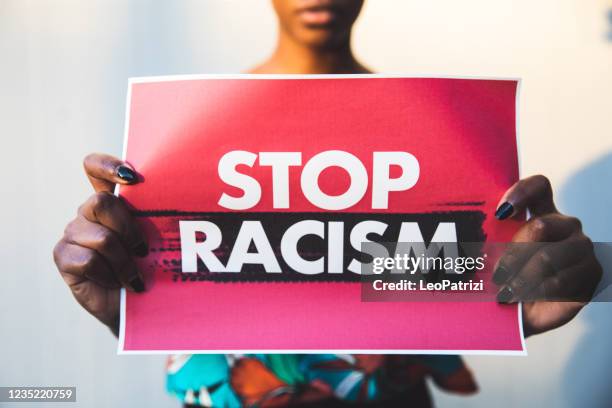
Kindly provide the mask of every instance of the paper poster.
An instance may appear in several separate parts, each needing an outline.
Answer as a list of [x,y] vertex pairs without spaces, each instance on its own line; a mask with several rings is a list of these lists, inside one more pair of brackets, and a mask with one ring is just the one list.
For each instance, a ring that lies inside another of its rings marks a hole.
[[[498,222],[493,215],[502,193],[518,179],[516,112],[518,80],[389,77],[374,75],[334,76],[257,76],[241,75],[146,78],[130,80],[124,157],[141,176],[141,184],[120,187],[119,195],[130,204],[149,241],[150,254],[137,262],[145,277],[147,292],[140,294],[123,291],[121,312],[120,353],[242,353],[246,352],[333,353],[524,354],[519,305],[498,305],[494,300],[474,301],[425,298],[378,301],[364,296],[364,265],[374,262],[365,245],[371,242],[421,241],[426,246],[435,242],[508,242],[520,223],[513,221]],[[495,290],[487,279],[482,279],[489,292]]]

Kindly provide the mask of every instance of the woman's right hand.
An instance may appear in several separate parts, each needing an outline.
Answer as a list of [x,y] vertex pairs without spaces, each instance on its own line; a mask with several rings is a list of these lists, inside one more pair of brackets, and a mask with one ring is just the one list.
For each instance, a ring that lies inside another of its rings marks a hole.
[[67,225],[63,236],[54,248],[54,259],[61,275],[79,304],[118,335],[119,324],[120,288],[124,287],[135,292],[144,292],[144,281],[131,256],[146,256],[148,252],[147,244],[127,206],[122,199],[112,194],[116,184],[136,184],[139,178],[129,164],[109,155],[99,154],[90,154],[84,160],[84,169],[96,193],[79,207],[76,218]]

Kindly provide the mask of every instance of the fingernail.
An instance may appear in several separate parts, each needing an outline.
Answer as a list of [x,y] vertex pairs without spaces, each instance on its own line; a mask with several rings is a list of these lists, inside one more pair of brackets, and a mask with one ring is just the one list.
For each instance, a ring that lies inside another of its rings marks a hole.
[[493,278],[493,282],[498,285],[500,285],[506,282],[511,275],[510,271],[506,268],[502,266],[500,266],[494,271]]
[[116,172],[117,176],[123,180],[132,183],[136,181],[137,177],[134,171],[130,168],[124,165],[121,165],[117,167]]
[[149,251],[147,243],[145,241],[141,241],[138,245],[133,248],[133,251],[136,256],[140,257],[144,257],[149,254],[148,253]]
[[141,293],[145,291],[145,288],[144,283],[141,278],[137,276],[138,277],[136,277],[130,281],[130,285],[136,293]]
[[513,205],[508,202],[504,202],[496,211],[495,213],[495,217],[499,220],[503,220],[507,218],[512,215],[514,209]]
[[511,288],[507,286],[506,285],[497,295],[497,302],[502,303],[509,303],[513,296],[513,293]]

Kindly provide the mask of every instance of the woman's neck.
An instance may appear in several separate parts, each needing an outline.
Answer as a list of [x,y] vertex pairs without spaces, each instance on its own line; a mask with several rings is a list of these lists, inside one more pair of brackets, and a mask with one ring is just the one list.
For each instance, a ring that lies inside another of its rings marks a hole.
[[350,45],[350,38],[344,43],[337,47],[331,48],[319,48],[309,47],[299,44],[294,41],[287,35],[281,35],[276,49],[270,58],[259,66],[251,70],[250,73],[261,74],[342,74],[371,73],[368,69],[359,63],[353,54]]

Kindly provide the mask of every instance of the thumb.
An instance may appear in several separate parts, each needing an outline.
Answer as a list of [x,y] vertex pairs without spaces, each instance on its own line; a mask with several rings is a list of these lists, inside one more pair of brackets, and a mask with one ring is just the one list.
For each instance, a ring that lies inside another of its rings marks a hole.
[[517,215],[523,213],[523,211],[528,210],[532,216],[540,216],[557,212],[553,199],[553,194],[550,182],[545,176],[537,175],[520,180],[508,189],[500,201],[495,216],[499,220],[503,220]]
[[134,184],[139,182],[138,175],[130,164],[113,156],[97,153],[92,153],[85,157],[83,164],[86,173],[89,180],[96,192],[106,192],[113,193],[116,184]]

